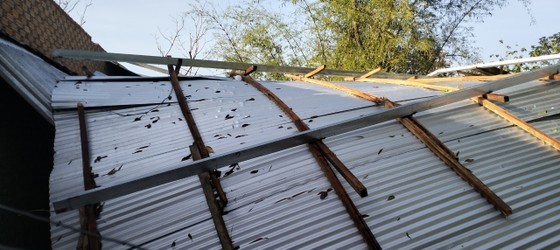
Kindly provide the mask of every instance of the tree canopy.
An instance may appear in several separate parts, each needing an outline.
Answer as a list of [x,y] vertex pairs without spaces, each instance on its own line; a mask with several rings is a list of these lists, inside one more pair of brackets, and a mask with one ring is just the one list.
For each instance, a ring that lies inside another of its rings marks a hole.
[[[471,45],[472,29],[469,25],[491,15],[492,11],[505,5],[505,1],[493,0],[277,0],[247,0],[219,11],[209,3],[202,5],[193,5],[187,13],[203,19],[206,26],[213,31],[214,44],[209,48],[213,56],[223,60],[230,61],[299,66],[314,66],[325,64],[332,68],[352,70],[368,70],[379,67],[391,72],[417,74],[424,74],[449,64],[454,61],[471,61],[478,56]],[[527,5],[530,0],[518,0]]]

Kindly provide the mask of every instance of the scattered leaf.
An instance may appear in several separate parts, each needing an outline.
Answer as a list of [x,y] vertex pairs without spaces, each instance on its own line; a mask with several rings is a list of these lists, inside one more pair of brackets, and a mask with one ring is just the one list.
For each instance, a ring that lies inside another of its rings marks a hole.
[[391,195],[387,197],[387,201],[391,201],[391,200],[395,199],[395,196],[393,195]]
[[233,116],[228,114],[225,116],[225,120],[231,119],[235,117]]
[[173,249],[176,245],[176,241],[173,241],[171,245],[171,246]]
[[238,109],[236,108],[230,110],[233,112],[234,112]]
[[148,148],[150,145],[145,145],[147,146],[143,146],[136,149],[138,150]]
[[412,239],[409,234],[410,233],[406,232],[406,236],[410,239]]
[[249,135],[246,134],[241,134],[243,135],[239,135],[235,136],[235,138],[239,138],[244,137]]
[[189,239],[193,240],[193,238],[191,234],[189,233],[188,235]]
[[474,159],[470,158],[466,159],[465,160],[466,163],[470,163],[474,161]]
[[255,99],[253,98],[249,98],[251,99],[247,99],[246,101],[255,101]]
[[311,119],[308,121],[309,123],[313,122],[313,119]]
[[249,244],[255,243],[259,241],[269,239],[266,237],[260,237],[250,242]]
[[95,160],[94,159],[94,163],[100,162],[101,160],[102,159],[107,158],[107,155],[103,156],[97,156]]
[[401,218],[399,217],[397,217],[397,221],[400,221]]
[[320,199],[322,200],[324,199],[328,196],[328,192],[322,191],[317,194],[320,195]]
[[460,151],[457,151],[455,155],[455,156],[457,159],[460,153]]
[[383,148],[381,148],[378,152],[378,156],[383,150]]
[[215,91],[215,93],[222,93],[220,92],[222,91],[219,90]]
[[243,128],[249,126],[251,124],[243,124],[241,127]]
[[141,119],[141,117],[136,117],[133,122],[140,121]]
[[258,170],[253,170],[249,173],[254,174],[258,173]]
[[112,175],[116,173],[121,170],[123,165],[121,165],[118,169],[114,168],[107,173],[107,175]]
[[145,125],[146,128],[150,129],[151,128],[151,124],[149,124]]
[[361,217],[364,218],[369,217],[369,215],[367,214],[362,214]]
[[192,156],[190,153],[188,156],[182,158],[181,161],[185,161],[190,159]]
[[142,150],[138,150],[134,152],[132,153],[134,154],[142,152]]

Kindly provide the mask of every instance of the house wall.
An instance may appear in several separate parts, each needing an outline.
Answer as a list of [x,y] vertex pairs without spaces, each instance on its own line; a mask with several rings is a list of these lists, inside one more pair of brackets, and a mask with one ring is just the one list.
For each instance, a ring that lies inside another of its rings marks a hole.
[[113,71],[116,65],[103,62],[93,61],[62,59],[52,58],[52,50],[56,48],[96,51],[104,51],[102,47],[92,41],[90,36],[66,13],[52,0],[0,0],[0,32],[6,35],[22,44],[27,46],[48,58],[62,65],[71,71],[83,76],[82,66],[86,66],[91,72],[100,71],[109,74]]

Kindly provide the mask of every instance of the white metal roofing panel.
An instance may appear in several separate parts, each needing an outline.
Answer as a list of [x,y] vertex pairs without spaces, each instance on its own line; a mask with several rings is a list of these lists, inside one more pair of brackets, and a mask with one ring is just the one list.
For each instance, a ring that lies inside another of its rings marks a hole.
[[[239,245],[242,249],[249,248],[318,248],[325,243],[321,239],[326,239],[342,237],[350,244],[361,248],[365,247],[361,237],[339,199],[333,191],[329,191],[330,186],[323,173],[305,146],[300,146],[273,154],[253,159],[239,164],[239,169],[221,180],[230,201],[226,209],[224,217],[235,245]],[[328,191],[328,195],[324,200],[317,194],[322,191]],[[337,236],[332,233],[341,233]]]
[[510,97],[510,101],[506,103],[496,103],[500,106],[509,111],[513,114],[527,121],[543,117],[552,116],[550,115],[560,114],[560,100],[559,95],[560,89],[560,85],[558,81],[533,81],[519,86],[516,88],[511,88],[505,89],[499,92],[506,94]]
[[396,102],[400,102],[414,100],[431,97],[442,95],[443,93],[439,91],[430,90],[422,88],[415,88],[406,86],[391,84],[387,84],[367,82],[337,82],[337,83],[363,92],[375,95],[381,97],[385,97],[392,101]]
[[[370,195],[362,199],[343,181],[349,193],[383,248],[431,248],[546,247],[559,242],[557,209],[560,186],[557,170],[560,162],[558,153],[469,100],[418,114],[419,120],[459,155],[459,159],[513,208],[515,214],[505,219],[400,124],[391,121],[329,138],[324,141],[368,188]],[[362,239],[334,193],[321,200],[317,192],[328,190],[330,186],[306,148],[300,146],[221,168],[222,185],[230,201],[223,216],[234,244],[244,248],[365,248]],[[146,190],[106,202],[100,223],[101,235],[112,235],[148,248],[220,248],[209,215],[203,212],[205,204],[195,177]],[[116,173],[97,178],[102,185],[110,185],[150,172],[151,168],[164,168],[168,162],[181,160],[192,141],[184,121],[177,127],[181,113],[175,103],[159,105],[156,112],[149,112],[138,121],[134,121],[139,114],[153,109],[154,105],[125,109],[100,109],[88,110],[89,129],[92,137],[92,161],[102,156],[93,166],[106,174],[124,162],[138,167],[122,169]],[[205,142],[217,153],[295,133],[293,125],[269,99],[248,84],[234,81],[197,80],[181,82]],[[294,82],[263,82],[311,126],[319,126],[381,110],[383,108],[340,92],[311,84]],[[62,186],[77,185],[72,171],[81,170],[77,124],[74,112],[63,112],[58,117],[55,168],[51,182]],[[68,176],[59,171],[72,159],[77,163]],[[70,222],[76,221],[76,215],[58,214]],[[548,121],[539,123],[551,130],[555,125]],[[136,148],[146,155],[141,157],[133,153]],[[65,245],[75,247],[75,242],[68,240]]]

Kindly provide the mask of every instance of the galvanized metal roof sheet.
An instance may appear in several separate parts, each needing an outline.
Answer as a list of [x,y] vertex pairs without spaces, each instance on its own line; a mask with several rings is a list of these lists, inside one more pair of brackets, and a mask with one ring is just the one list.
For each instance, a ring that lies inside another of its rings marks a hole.
[[[515,212],[511,217],[504,218],[398,122],[392,121],[325,139],[326,143],[363,183],[369,190],[369,197],[361,198],[343,181],[345,187],[383,248],[475,248],[552,247],[560,241],[558,209],[560,186],[558,182],[560,159],[557,152],[471,101],[467,100],[417,114],[419,120],[457,154],[461,162],[509,204]],[[362,249],[366,245],[333,191],[323,200],[317,193],[329,190],[330,185],[305,146],[299,146],[221,168],[221,182],[230,201],[224,212],[224,219],[234,245],[244,248],[339,248]],[[95,180],[103,187],[129,180],[186,159],[192,139],[176,102],[161,103],[161,93],[169,94],[169,88],[150,80],[136,82],[129,90],[134,93],[121,100],[103,99],[88,91],[78,91],[75,99],[59,98],[61,108],[83,98],[91,98],[87,116],[91,143],[93,171],[100,175]],[[178,248],[220,248],[197,178],[188,178],[105,202],[98,224],[101,234],[119,239],[151,249]],[[294,133],[296,129],[288,118],[260,92],[242,82],[225,79],[200,79],[180,81],[204,140],[217,154]],[[262,82],[292,108],[311,128],[380,111],[381,107],[329,88],[298,82]],[[51,200],[72,196],[82,187],[78,126],[75,111],[67,110],[56,113],[55,168],[51,177]],[[389,86],[384,93],[393,100],[409,100],[429,97],[436,92],[426,91],[414,95],[415,88]],[[75,248],[77,234],[52,226],[53,248]],[[514,97],[507,108],[514,110],[526,104],[516,102],[532,87],[520,88],[511,92]],[[547,98],[557,98],[554,84],[543,84],[547,95],[541,100],[534,94],[535,101],[547,103]],[[546,131],[553,131],[559,124],[553,118],[533,123]],[[51,216],[76,226],[79,217],[74,212]],[[347,83],[382,97],[385,85],[374,87]],[[104,247],[125,248],[114,243],[104,241]],[[116,107],[127,102],[140,107]],[[99,91],[104,90],[103,84],[97,82]],[[162,88],[152,92],[151,87]]]

